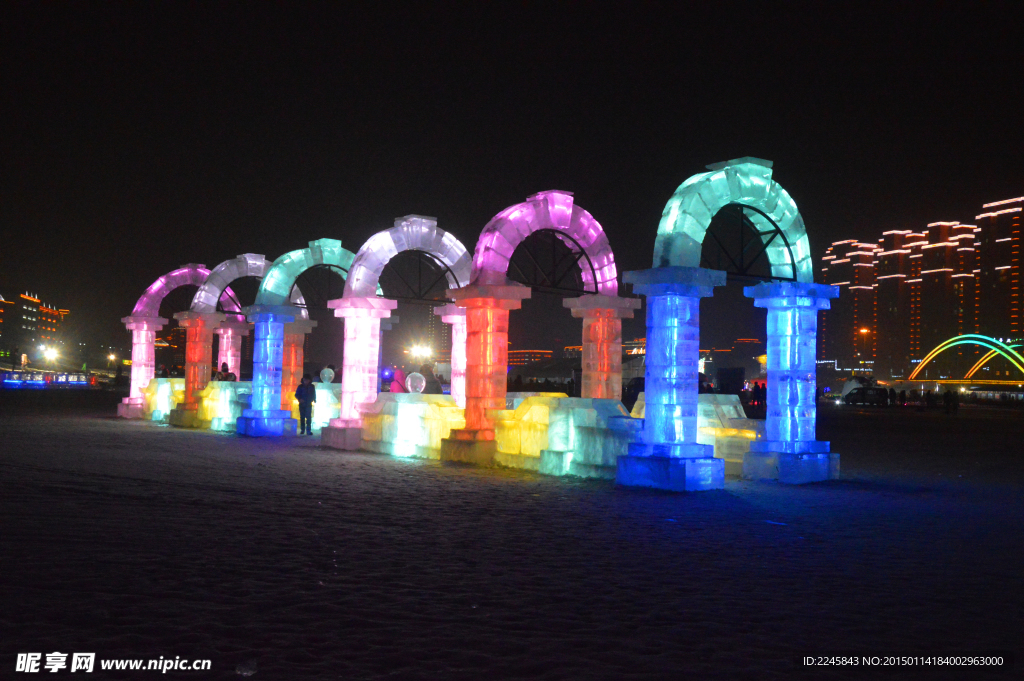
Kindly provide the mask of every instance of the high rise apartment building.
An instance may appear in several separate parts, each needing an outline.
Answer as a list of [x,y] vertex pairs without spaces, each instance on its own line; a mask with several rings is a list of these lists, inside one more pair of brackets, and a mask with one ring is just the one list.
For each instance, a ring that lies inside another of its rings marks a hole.
[[[945,340],[962,334],[981,334],[1006,340],[1022,337],[1020,293],[1020,217],[1024,197],[986,204],[974,223],[934,222],[921,231],[889,230],[875,244],[848,240],[832,243],[821,262],[821,281],[841,287],[841,297],[821,316],[819,328],[819,363],[831,365],[842,373],[854,372],[874,375],[880,379],[906,378],[930,351]],[[941,360],[924,368],[930,378],[961,378],[986,351],[977,345],[963,344],[944,352]]]

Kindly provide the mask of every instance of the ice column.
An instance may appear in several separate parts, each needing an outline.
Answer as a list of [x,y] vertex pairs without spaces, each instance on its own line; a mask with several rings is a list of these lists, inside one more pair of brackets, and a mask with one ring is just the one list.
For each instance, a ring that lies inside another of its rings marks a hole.
[[317,322],[306,319],[298,319],[285,325],[282,358],[281,399],[281,409],[291,412],[297,409],[297,402],[294,397],[295,390],[301,381],[304,365],[304,343],[306,335],[316,327]]
[[220,336],[218,358],[216,368],[219,369],[224,363],[228,363],[228,370],[240,381],[241,351],[242,338],[249,334],[249,324],[245,321],[244,316],[236,315],[228,315],[226,319],[215,332]]
[[617,480],[619,484],[683,491],[718,489],[724,487],[724,461],[713,457],[713,446],[697,444],[698,365],[699,357],[699,305],[701,297],[711,297],[713,287],[723,285],[726,277],[725,272],[689,267],[662,267],[624,273],[624,281],[634,283],[634,291],[647,296],[645,389],[646,409],[641,442],[630,443],[627,454],[618,458]]
[[205,388],[210,381],[212,366],[212,353],[213,331],[225,318],[224,313],[201,313],[186,311],[174,315],[180,326],[186,329],[185,370],[185,390],[184,401],[171,411],[169,421],[170,425],[185,427],[195,427],[198,408],[197,393]]
[[118,416],[125,418],[142,418],[144,411],[144,400],[143,391],[155,375],[155,336],[169,320],[158,317],[129,316],[121,320],[132,333],[132,362],[130,392],[129,397],[123,399],[122,404],[118,405]]
[[530,297],[531,289],[508,279],[503,274],[484,270],[471,285],[448,292],[456,305],[466,309],[466,384],[465,407],[466,429],[452,429],[450,438],[442,441],[441,459],[478,463],[491,463],[495,452],[493,419],[489,418],[488,411],[504,409],[507,377],[507,344],[509,311],[521,308],[522,300]]
[[341,400],[339,417],[331,420],[329,425],[321,430],[321,437],[324,445],[347,450],[355,450],[360,448],[362,420],[356,406],[362,403],[375,401],[377,396],[381,325],[381,321],[391,315],[391,311],[397,307],[397,301],[372,296],[343,298],[329,301],[328,306],[335,309],[335,316],[344,318],[344,346]]
[[585,295],[578,298],[565,299],[562,304],[571,310],[574,317],[583,318],[582,349],[582,382],[580,394],[582,398],[597,398],[621,400],[622,396],[621,338],[622,318],[632,318],[634,310],[640,307],[641,300],[605,295]]
[[450,395],[459,407],[466,408],[466,342],[467,338],[466,309],[453,304],[433,308],[434,314],[440,316],[443,323],[451,324],[451,360]]
[[237,434],[255,436],[294,434],[297,427],[297,421],[291,417],[290,410],[281,409],[282,368],[283,364],[285,324],[293,322],[299,313],[299,309],[291,306],[256,305],[246,308],[247,319],[255,325],[252,394],[251,407],[243,411],[236,424]]
[[818,481],[838,477],[840,456],[829,452],[829,442],[815,440],[816,412],[816,336],[818,311],[830,308],[830,299],[838,297],[839,287],[812,283],[774,282],[744,288],[745,295],[754,299],[755,306],[767,308],[767,410],[764,441],[751,441],[750,450],[744,457],[743,476],[749,479],[777,479],[785,484]]

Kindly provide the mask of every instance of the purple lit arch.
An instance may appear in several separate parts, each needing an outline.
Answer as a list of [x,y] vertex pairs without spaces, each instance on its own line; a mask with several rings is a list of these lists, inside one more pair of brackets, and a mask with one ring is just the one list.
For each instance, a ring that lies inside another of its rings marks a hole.
[[617,273],[612,250],[602,227],[590,213],[574,204],[572,194],[564,191],[550,190],[530,196],[526,201],[507,208],[492,219],[485,227],[477,243],[473,260],[471,280],[476,281],[482,272],[494,272],[506,275],[511,257],[518,246],[533,233],[540,230],[553,230],[572,238],[582,247],[592,267],[581,266],[584,286],[602,295],[617,296]]

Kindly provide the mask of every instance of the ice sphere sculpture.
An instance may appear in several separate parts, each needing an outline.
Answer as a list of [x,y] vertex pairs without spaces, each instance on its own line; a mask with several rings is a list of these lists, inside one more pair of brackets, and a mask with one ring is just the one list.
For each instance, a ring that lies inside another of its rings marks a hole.
[[584,287],[603,295],[617,296],[617,273],[613,253],[602,227],[588,211],[574,205],[571,192],[551,190],[530,196],[525,202],[511,206],[498,214],[486,225],[479,238],[473,257],[471,280],[475,282],[483,271],[506,274],[510,259],[517,246],[531,234],[539,230],[551,230],[568,235],[582,246],[592,267],[582,267]]
[[[772,180],[771,162],[747,157],[709,166],[709,171],[692,176],[680,185],[666,205],[658,228],[653,261],[654,268],[672,266],[699,267],[704,236],[714,215],[727,204],[740,204],[754,208],[766,215],[778,226],[785,238],[771,240],[766,249],[773,276],[789,278],[795,263],[797,282],[813,283],[813,270],[809,245],[804,224],[794,201],[780,185]],[[752,212],[748,214],[762,233],[772,226],[763,215]],[[792,261],[787,244],[792,251]]]
[[422,393],[426,385],[426,380],[424,376],[417,372],[411,372],[406,378],[406,388],[411,393]]

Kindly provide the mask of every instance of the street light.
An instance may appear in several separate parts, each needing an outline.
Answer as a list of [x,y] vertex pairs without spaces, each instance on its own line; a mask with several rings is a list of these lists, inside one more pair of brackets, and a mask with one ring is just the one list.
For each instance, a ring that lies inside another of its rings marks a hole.
[[428,346],[424,345],[415,345],[409,350],[413,357],[427,358],[432,356],[432,348]]

